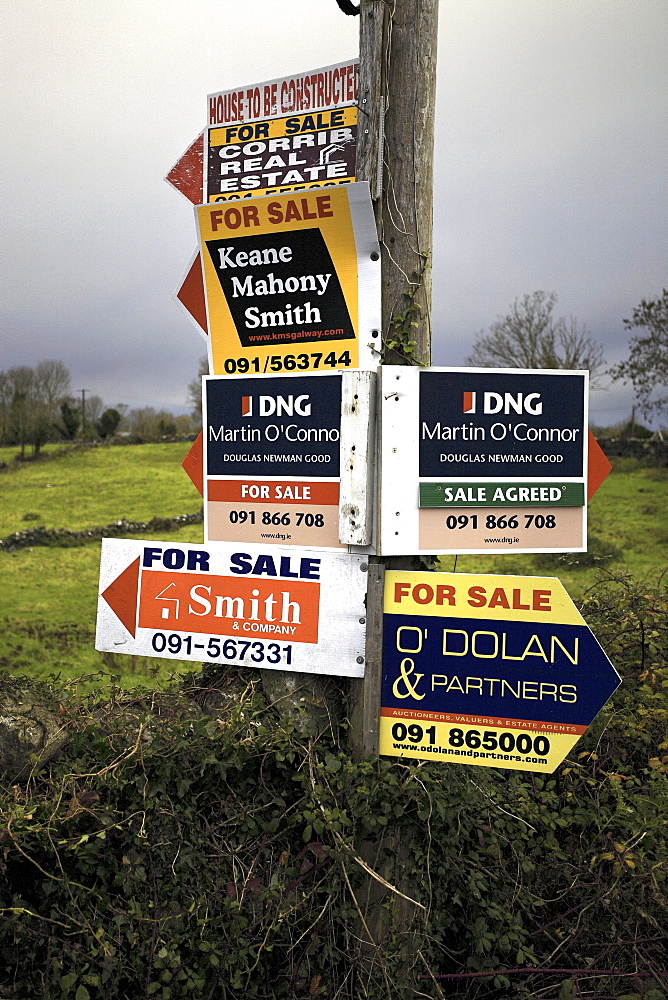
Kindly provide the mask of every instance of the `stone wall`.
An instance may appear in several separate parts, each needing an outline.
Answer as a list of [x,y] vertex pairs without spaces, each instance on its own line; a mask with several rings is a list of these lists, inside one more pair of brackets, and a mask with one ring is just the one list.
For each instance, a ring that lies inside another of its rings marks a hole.
[[668,466],[668,440],[631,438],[598,438],[598,443],[608,458],[619,457],[630,457],[647,461],[654,466]]

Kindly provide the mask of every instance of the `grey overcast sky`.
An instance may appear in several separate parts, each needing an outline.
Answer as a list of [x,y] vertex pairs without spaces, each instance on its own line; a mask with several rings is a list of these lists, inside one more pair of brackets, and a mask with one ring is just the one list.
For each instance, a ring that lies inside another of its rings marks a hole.
[[[50,358],[62,360],[72,373],[74,386],[100,395],[108,406],[118,402],[187,412],[186,389],[204,352],[202,339],[174,299],[196,243],[192,206],[162,179],[206,122],[206,94],[345,60],[358,53],[358,18],[344,16],[331,0],[2,0],[2,279],[0,369]],[[656,297],[668,283],[668,3],[664,0],[440,0],[433,267],[433,364],[462,365],[477,332],[505,313],[515,297],[540,289],[558,293],[557,314],[573,315],[604,343],[610,363],[623,357],[628,337],[621,324],[641,298]],[[592,394],[592,422],[609,425],[630,414],[630,389],[615,387]]]

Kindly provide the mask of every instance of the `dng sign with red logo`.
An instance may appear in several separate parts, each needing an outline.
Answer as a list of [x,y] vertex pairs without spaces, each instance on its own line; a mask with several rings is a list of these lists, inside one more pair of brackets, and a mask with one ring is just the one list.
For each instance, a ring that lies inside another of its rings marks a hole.
[[[252,376],[223,379],[212,377],[204,378],[205,488],[205,540],[342,549],[348,547],[339,540],[339,508],[341,496],[341,473],[342,409],[352,410],[361,390],[353,372],[335,372],[269,376]],[[362,441],[352,451],[362,454]]]
[[586,547],[586,495],[588,460],[587,404],[588,396],[588,372],[528,371],[517,369],[386,368],[382,370],[382,401],[381,550],[383,554],[584,551]]

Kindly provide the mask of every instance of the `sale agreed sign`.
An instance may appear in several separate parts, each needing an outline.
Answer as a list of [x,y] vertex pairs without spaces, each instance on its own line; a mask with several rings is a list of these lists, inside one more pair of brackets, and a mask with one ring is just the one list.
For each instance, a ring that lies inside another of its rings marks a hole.
[[380,533],[382,554],[582,551],[586,549],[586,501],[588,372],[439,368],[424,369],[387,366],[381,370],[382,444]]
[[260,546],[217,543],[211,547],[151,541],[103,539],[96,637],[96,650],[215,663],[235,663],[252,667],[356,677],[364,673],[366,564],[362,555],[282,549],[268,550]]
[[551,773],[566,756],[622,681],[558,579],[550,578],[388,571],[385,576],[380,754]]
[[201,206],[196,209],[206,301],[211,373],[217,375],[264,374],[353,368],[375,370],[380,346],[380,257],[368,184],[359,183],[318,191],[262,197],[230,204]]
[[[210,377],[203,379],[203,423],[205,434],[205,541],[255,542],[264,545],[293,545],[344,550],[348,540],[340,541],[340,503],[349,504],[357,497],[366,496],[369,500],[356,519],[371,518],[371,473],[373,466],[372,437],[369,433],[374,373],[336,372],[268,376]],[[342,463],[347,473],[342,482]]]

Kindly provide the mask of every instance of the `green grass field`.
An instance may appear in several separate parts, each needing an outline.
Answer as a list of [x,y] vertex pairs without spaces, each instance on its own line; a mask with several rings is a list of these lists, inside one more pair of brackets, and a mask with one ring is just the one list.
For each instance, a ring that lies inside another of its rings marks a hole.
[[[191,669],[181,662],[97,653],[93,648],[100,549],[99,541],[73,548],[28,548],[0,554],[2,581],[0,668],[39,677],[58,672],[67,678],[101,670],[107,676],[121,674],[122,684],[160,684],[177,669]],[[154,516],[167,517],[198,511],[202,500],[179,465],[191,445],[168,443],[72,450],[36,463],[13,464],[0,471],[0,537],[34,526],[83,529],[122,519],[148,521]],[[457,572],[558,576],[576,600],[605,572],[655,580],[668,565],[668,470],[643,467],[635,460],[617,460],[615,467],[590,504],[589,521],[591,551],[604,557],[594,566],[568,565],[569,556],[459,556],[456,565]],[[183,527],[171,537],[180,542],[202,542],[202,524]],[[453,571],[454,556],[440,559],[441,570]],[[0,460],[10,461],[17,449],[1,449]]]
[[[83,529],[121,519],[148,521],[153,517],[170,517],[195,511],[201,506],[201,498],[179,465],[191,445],[187,442],[120,446],[103,446],[87,449],[73,449],[61,452],[59,456],[41,461],[12,465],[0,474],[0,538],[38,524],[50,528]],[[1,452],[8,452],[11,459],[17,449],[0,449],[0,460],[8,461]]]

